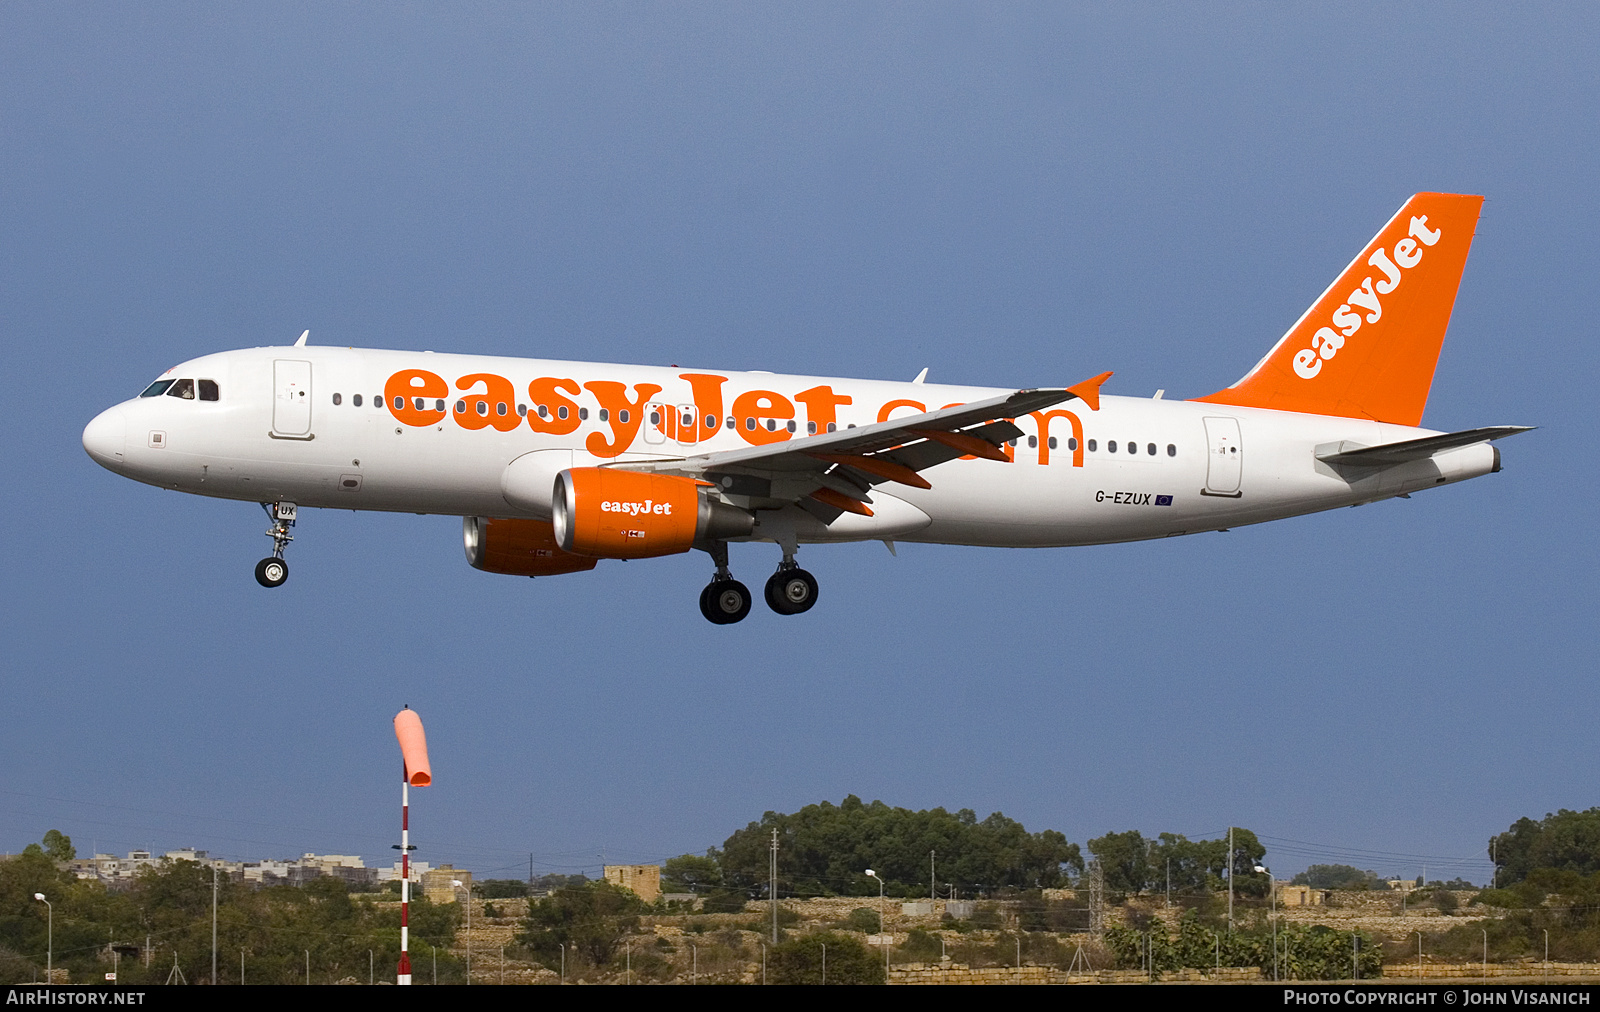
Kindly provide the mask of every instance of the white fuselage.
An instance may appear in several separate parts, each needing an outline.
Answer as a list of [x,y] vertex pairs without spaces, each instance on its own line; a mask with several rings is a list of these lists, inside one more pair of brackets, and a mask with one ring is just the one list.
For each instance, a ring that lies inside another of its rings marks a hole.
[[[163,379],[214,381],[216,400],[143,395],[110,408],[89,424],[83,443],[97,462],[118,473],[160,487],[224,498],[330,508],[496,517],[545,517],[507,501],[501,481],[512,461],[535,451],[558,451],[567,467],[682,457],[807,437],[808,431],[864,425],[1007,392],[988,388],[706,370],[323,347],[275,347],[227,352],[194,359],[166,372]],[[1331,445],[1371,446],[1431,435],[1434,431],[1352,418],[1107,395],[1095,411],[1077,399],[1014,421],[1024,434],[1012,446],[1013,463],[961,458],[924,471],[931,490],[890,483],[873,489],[874,522],[848,515],[831,529],[802,529],[800,541],[881,539],[1014,547],[1082,545],[1155,538],[1254,523],[1399,495],[1495,470],[1496,452],[1485,442],[1409,463],[1353,475],[1315,458]],[[428,397],[405,396],[396,410],[394,377],[407,372],[427,374]]]

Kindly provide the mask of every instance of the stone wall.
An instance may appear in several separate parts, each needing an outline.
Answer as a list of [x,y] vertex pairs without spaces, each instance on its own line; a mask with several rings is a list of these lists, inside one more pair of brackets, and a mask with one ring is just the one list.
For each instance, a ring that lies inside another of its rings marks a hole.
[[[946,962],[942,963],[908,963],[891,966],[888,983],[900,985],[1033,985],[1099,983],[1144,983],[1149,979],[1143,970],[1107,970],[1073,974],[1055,967],[1025,964],[1021,966],[974,968],[962,963]],[[1182,970],[1167,974],[1162,979],[1185,981],[1254,981],[1262,979],[1258,967]]]

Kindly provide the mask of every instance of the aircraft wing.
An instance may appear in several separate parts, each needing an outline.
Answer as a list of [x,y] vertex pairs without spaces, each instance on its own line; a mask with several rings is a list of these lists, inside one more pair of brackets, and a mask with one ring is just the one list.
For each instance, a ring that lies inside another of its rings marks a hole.
[[620,463],[615,467],[685,475],[710,481],[729,495],[764,501],[772,505],[793,501],[829,522],[845,511],[871,516],[869,491],[874,484],[896,482],[920,488],[932,487],[917,472],[968,454],[1009,463],[1000,445],[1023,434],[1010,419],[1073,399],[1081,399],[1097,411],[1099,386],[1110,376],[1109,372],[1069,388],[1028,389],[911,416],[773,443],[670,460]]

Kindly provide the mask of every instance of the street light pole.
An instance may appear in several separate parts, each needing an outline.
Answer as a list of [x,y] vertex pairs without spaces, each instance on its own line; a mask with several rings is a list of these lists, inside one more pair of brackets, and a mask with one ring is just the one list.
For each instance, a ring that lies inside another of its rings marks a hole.
[[[470,888],[468,888],[466,902],[467,915],[466,920],[466,984],[470,987],[471,979],[471,968],[472,946],[470,921],[472,912]],[[462,888],[464,883],[460,880],[452,879],[451,883],[454,888]]]
[[878,881],[880,887],[879,924],[879,943],[884,947],[886,984],[888,980],[890,954],[888,941],[885,936],[884,889],[884,882],[881,876],[877,876],[874,870],[869,868],[865,871],[865,875]]
[[47,982],[53,984],[53,906],[46,898],[42,892],[38,892],[34,894],[34,900],[45,903],[47,907]]

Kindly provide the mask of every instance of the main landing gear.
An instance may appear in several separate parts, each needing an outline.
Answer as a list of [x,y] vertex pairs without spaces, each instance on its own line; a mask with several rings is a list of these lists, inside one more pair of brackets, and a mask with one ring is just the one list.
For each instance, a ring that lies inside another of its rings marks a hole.
[[[700,608],[704,616],[715,624],[732,624],[745,618],[750,611],[752,599],[748,587],[733,578],[729,569],[726,542],[718,542],[708,549],[717,567],[713,579],[700,593]],[[766,602],[773,611],[782,615],[794,615],[807,611],[816,603],[818,584],[814,577],[795,563],[792,548],[786,546],[784,557],[777,570],[767,581],[764,589]]]
[[293,540],[290,530],[296,523],[297,506],[291,502],[261,503],[269,518],[269,527],[265,533],[273,539],[274,547],[273,555],[258,562],[255,568],[255,578],[262,587],[275,588],[287,581],[288,569],[284,554],[287,544]]
[[775,612],[782,615],[800,614],[810,609],[815,603],[818,591],[817,581],[810,573],[798,567],[792,558],[787,558],[767,581],[765,588],[765,598],[770,608]]
[[747,586],[733,578],[728,567],[728,552],[726,542],[715,542],[708,550],[716,566],[714,578],[701,592],[699,601],[701,611],[705,618],[715,624],[732,624],[741,620],[749,613],[751,606],[751,596]]

